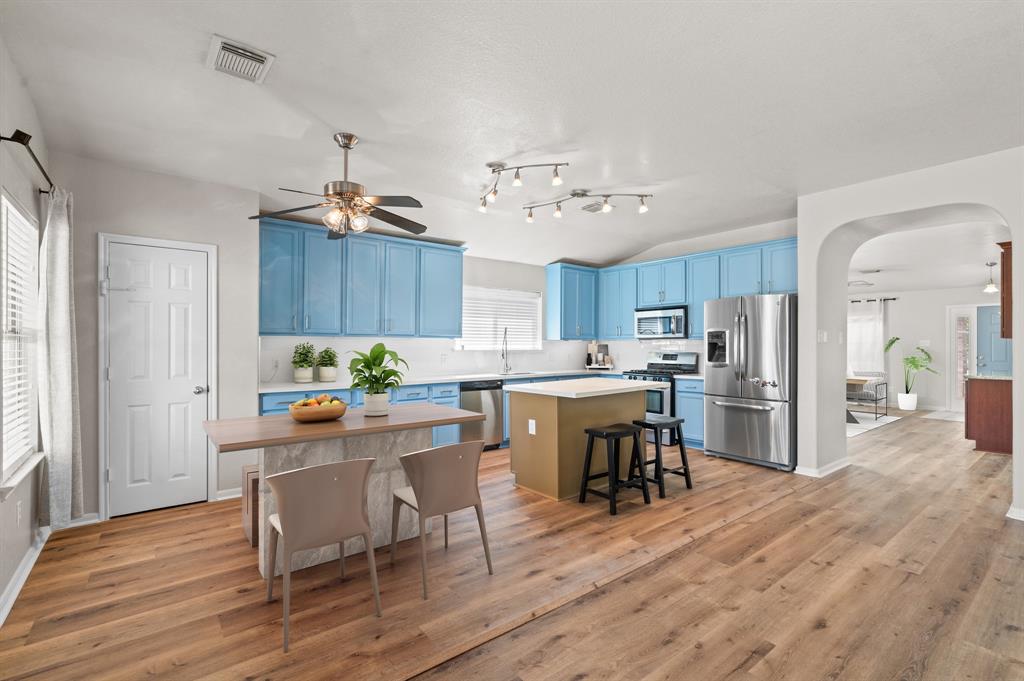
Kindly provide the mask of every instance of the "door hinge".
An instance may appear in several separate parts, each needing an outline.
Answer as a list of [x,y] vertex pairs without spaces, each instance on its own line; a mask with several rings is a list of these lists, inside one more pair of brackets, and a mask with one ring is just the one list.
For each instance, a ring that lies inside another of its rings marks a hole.
[[110,483],[111,479],[110,470],[108,467],[105,471],[104,475],[104,479],[106,483]]
[[109,291],[110,278],[109,269],[109,265],[104,266],[104,275],[102,279],[98,282],[98,292],[101,297],[106,296]]
[[109,382],[110,378],[110,370],[109,366],[108,366],[104,368],[104,380],[108,382]]

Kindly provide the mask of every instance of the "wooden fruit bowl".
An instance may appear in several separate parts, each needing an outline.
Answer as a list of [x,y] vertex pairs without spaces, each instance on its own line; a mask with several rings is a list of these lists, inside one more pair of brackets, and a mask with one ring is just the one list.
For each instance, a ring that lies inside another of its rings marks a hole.
[[299,407],[292,405],[289,406],[289,413],[295,421],[305,423],[326,421],[339,419],[345,414],[348,406],[345,402],[338,405]]

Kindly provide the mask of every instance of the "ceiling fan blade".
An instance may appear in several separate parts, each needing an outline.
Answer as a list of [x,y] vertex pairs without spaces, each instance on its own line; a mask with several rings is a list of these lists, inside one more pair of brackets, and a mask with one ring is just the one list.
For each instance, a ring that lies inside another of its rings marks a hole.
[[281,191],[285,191],[289,192],[296,193],[323,198],[326,198],[323,194],[312,193],[300,190],[296,190],[287,188],[279,187],[278,189]]
[[274,217],[294,213],[311,209],[325,207],[333,204],[329,202],[299,207],[282,210],[269,213],[250,216],[249,219],[256,219]]
[[372,205],[377,206],[408,207],[420,208],[423,205],[416,199],[409,196],[363,196],[363,200]]
[[417,235],[424,233],[428,228],[421,224],[380,208],[375,208],[369,215],[374,218],[390,224]]

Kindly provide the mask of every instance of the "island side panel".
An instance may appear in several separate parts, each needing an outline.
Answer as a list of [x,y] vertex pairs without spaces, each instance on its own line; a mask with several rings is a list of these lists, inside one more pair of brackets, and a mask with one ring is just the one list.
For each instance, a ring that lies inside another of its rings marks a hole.
[[[574,498],[578,495],[586,449],[587,436],[584,431],[587,427],[602,426],[620,423],[630,424],[636,419],[641,419],[645,417],[646,401],[644,390],[626,393],[582,398],[557,398],[558,427],[557,492],[559,499]],[[602,439],[595,439],[591,475],[607,471],[607,452]],[[620,479],[628,476],[628,465],[632,447],[632,439],[623,439],[620,444]],[[607,487],[607,479],[592,481],[591,486],[598,490]]]
[[[557,406],[559,398],[520,392],[509,392],[510,406],[510,466],[517,485],[557,500],[558,421]],[[535,434],[529,434],[529,419],[535,420]]]
[[[259,496],[259,567],[261,575],[266,576],[268,542],[266,538],[270,515],[276,512],[276,505],[266,477],[277,473],[321,464],[361,458],[376,458],[369,477],[367,503],[374,547],[388,546],[391,540],[390,533],[393,491],[409,484],[398,459],[401,455],[432,447],[432,429],[424,428],[397,431],[263,448],[258,460],[260,469]],[[297,552],[293,555],[292,569],[295,570],[338,559],[338,549],[336,545]],[[415,514],[406,508],[400,513],[399,540],[418,536],[418,526]],[[364,548],[359,538],[346,541],[346,555],[363,552]],[[284,544],[280,541],[274,575],[282,574]]]

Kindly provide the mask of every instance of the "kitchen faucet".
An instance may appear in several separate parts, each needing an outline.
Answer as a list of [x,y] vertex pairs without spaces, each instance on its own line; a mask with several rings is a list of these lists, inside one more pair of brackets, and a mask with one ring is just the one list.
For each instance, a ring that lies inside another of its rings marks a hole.
[[509,358],[508,341],[508,329],[507,325],[504,329],[502,343],[500,353],[500,357],[502,361],[502,374],[510,374],[512,370]]

